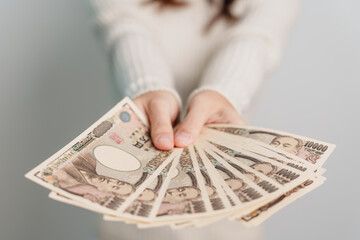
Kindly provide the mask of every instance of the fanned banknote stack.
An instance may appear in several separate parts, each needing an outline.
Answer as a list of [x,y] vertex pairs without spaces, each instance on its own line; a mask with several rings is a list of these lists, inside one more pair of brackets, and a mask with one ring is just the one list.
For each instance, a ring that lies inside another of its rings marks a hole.
[[205,126],[194,144],[186,148],[176,148],[171,151],[160,151],[153,146],[149,133],[149,126],[145,117],[128,98],[125,98],[78,137],[47,160],[26,174],[27,178],[51,190],[49,197],[53,199],[104,214],[104,220],[121,221],[131,224],[137,224],[139,228],[145,228],[169,225],[173,228],[200,227],[224,218],[239,221],[247,226],[256,226],[285,206],[321,185],[326,179],[321,175],[326,171],[321,167],[334,149],[334,145],[309,138],[273,130],[249,126],[242,126],[226,124],[213,124]]

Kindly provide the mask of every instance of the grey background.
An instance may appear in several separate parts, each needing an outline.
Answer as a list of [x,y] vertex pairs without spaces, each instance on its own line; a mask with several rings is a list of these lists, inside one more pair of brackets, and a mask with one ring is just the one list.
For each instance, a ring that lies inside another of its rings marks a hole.
[[[96,239],[101,218],[97,214],[47,199],[48,191],[25,179],[23,175],[74,138],[110,108],[121,97],[115,95],[103,42],[95,36],[92,11],[87,1],[60,0],[1,0],[0,5],[0,148],[1,152],[0,173],[0,239]],[[282,65],[266,82],[256,108],[252,124],[297,133],[337,144],[337,149],[325,166],[328,170],[325,175],[328,179],[322,187],[285,208],[265,223],[267,239],[360,239],[358,171],[360,167],[358,152],[359,117],[360,55],[359,0],[324,0],[312,1],[308,0],[303,2],[302,10],[285,52]]]

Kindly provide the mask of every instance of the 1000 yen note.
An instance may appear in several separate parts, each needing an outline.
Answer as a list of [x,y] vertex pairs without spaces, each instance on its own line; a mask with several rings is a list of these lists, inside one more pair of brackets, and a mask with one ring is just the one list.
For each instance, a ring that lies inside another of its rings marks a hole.
[[164,167],[169,164],[179,149],[169,152],[159,151],[152,145],[149,134],[149,128],[145,119],[131,101],[126,98],[119,103],[99,120],[69,144],[37,167],[26,174],[27,178],[66,197],[85,204],[107,214],[120,215],[125,208],[159,175]]
[[317,167],[320,168],[330,155],[335,148],[335,145],[310,138],[289,133],[251,126],[244,126],[225,124],[211,124],[206,126],[208,128],[215,129],[215,130],[234,135],[239,136],[250,139],[256,140],[257,142],[265,144],[264,146],[270,146],[282,151],[289,153],[307,161],[313,164]]

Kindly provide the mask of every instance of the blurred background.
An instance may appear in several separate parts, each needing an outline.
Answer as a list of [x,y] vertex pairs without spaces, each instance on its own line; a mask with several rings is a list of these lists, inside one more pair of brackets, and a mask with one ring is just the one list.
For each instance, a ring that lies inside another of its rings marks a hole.
[[[47,158],[73,139],[114,105],[122,97],[115,94],[104,43],[96,34],[93,13],[88,1],[58,0],[0,0],[0,148],[1,152],[0,173],[0,239],[53,239],[97,239],[101,216],[92,212],[47,199],[47,190],[24,178],[24,174]],[[360,26],[360,2],[355,0],[320,0],[316,1],[304,0],[299,19],[291,34],[281,65],[273,75],[267,79],[254,112],[254,116],[250,124],[291,132],[337,144],[337,149],[325,165],[327,181],[324,185],[277,213],[265,223],[266,239],[360,239],[359,176],[360,163],[359,151],[360,117]]]

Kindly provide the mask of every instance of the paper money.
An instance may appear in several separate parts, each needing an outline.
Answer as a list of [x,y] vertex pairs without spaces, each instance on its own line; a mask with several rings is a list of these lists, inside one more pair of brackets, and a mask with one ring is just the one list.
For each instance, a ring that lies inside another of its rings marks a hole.
[[158,175],[165,166],[170,163],[175,153],[159,151],[153,146],[149,136],[149,130],[147,123],[129,99],[125,99],[116,106],[107,114],[62,150],[25,175],[30,179],[66,197],[91,206],[112,215],[120,214],[132,200],[136,198]]
[[[301,162],[301,166],[295,165],[295,162],[299,163],[299,158],[304,160],[313,165],[312,169],[316,172],[319,171],[319,167],[324,163],[334,149],[335,147],[333,144],[325,143],[321,141],[288,133],[267,129],[250,126],[242,126],[218,124],[207,125],[209,128],[241,137],[242,138],[254,139],[260,142],[259,145],[265,146],[268,145],[270,150],[284,156],[292,162],[287,162],[288,165],[296,167],[302,171],[302,167],[309,168],[308,164]],[[287,193],[264,205],[259,207],[256,211],[243,218],[239,218],[239,220],[244,221],[246,225],[251,225],[250,222],[259,224],[260,223],[279,210],[296,199],[295,197],[289,197],[295,193],[301,196],[321,185],[324,181],[317,178],[313,179],[309,179],[291,190]],[[286,156],[286,153],[290,153],[294,156]],[[254,220],[255,219],[262,219],[262,221]],[[244,139],[239,140],[244,142]]]
[[281,151],[288,152],[315,165],[320,168],[336,147],[332,144],[326,143],[318,140],[289,133],[251,126],[242,126],[218,124],[212,124],[207,126],[208,127],[222,132],[231,134],[255,140],[259,144],[263,143],[263,144],[271,146]]
[[302,196],[318,187],[324,183],[325,178],[321,176],[319,177],[315,177],[312,179],[307,180],[293,189],[263,205],[250,213],[242,216],[241,218],[236,219],[240,221],[246,226],[257,226],[263,222],[278,211],[297,199]]
[[329,157],[335,146],[318,140],[283,132],[251,126],[242,126],[226,124],[213,124],[205,126],[194,144],[184,149],[176,148],[170,151],[161,151],[155,148],[150,137],[148,121],[130,99],[125,98],[79,136],[47,160],[26,174],[27,178],[51,190],[49,198],[99,213],[104,214],[104,220],[113,221],[120,221],[130,224],[137,224],[140,229],[168,225],[174,229],[203,226],[224,218],[235,219],[247,226],[254,226],[260,224],[285,206],[323,184],[325,179],[322,175],[325,171],[321,167]]

